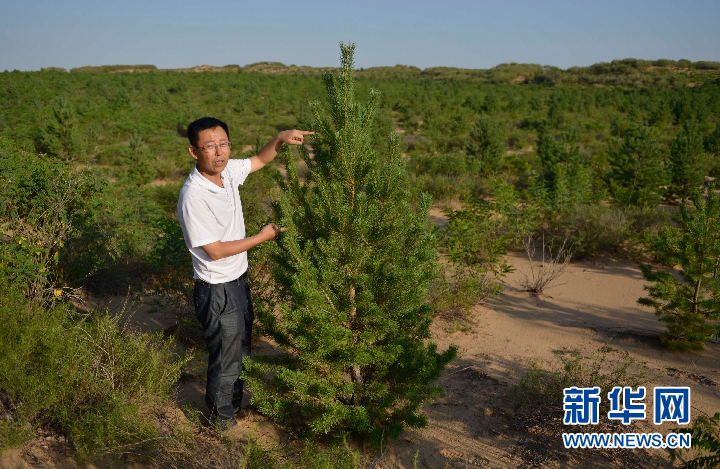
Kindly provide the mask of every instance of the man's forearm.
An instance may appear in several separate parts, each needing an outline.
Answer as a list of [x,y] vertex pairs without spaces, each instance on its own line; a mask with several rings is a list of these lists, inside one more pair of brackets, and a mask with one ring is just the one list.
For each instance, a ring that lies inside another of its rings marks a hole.
[[258,151],[257,157],[263,166],[268,164],[273,161],[280,149],[282,142],[276,134],[259,152]]
[[202,246],[204,250],[212,260],[217,260],[232,256],[249,250],[267,240],[268,238],[259,234],[242,239],[230,241],[217,241],[208,245]]
[[282,144],[297,145],[302,144],[306,135],[313,135],[314,132],[295,130],[288,130],[280,132],[267,143],[257,154],[250,158],[251,164],[251,172],[257,171],[273,161],[279,151]]
[[218,241],[202,246],[203,249],[212,260],[217,260],[232,256],[246,251],[264,242],[273,239],[286,228],[280,228],[272,222],[264,227],[258,234],[243,239],[230,241]]

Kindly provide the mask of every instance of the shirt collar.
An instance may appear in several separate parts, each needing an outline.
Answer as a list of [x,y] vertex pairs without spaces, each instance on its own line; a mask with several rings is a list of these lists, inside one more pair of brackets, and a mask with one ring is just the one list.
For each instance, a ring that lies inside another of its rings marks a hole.
[[[211,182],[200,173],[197,168],[196,164],[189,176],[193,182],[197,183],[203,187],[214,193],[218,193],[224,190],[224,189]],[[226,169],[227,169],[226,167],[221,174],[224,180],[224,175]]]

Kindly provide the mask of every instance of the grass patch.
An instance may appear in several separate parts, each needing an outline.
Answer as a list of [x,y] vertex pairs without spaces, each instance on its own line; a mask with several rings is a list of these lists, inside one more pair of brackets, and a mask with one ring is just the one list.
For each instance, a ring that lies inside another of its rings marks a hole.
[[[553,461],[561,467],[669,467],[670,464],[645,449],[631,452],[608,449],[580,450],[571,453],[563,446],[561,434],[568,432],[622,433],[639,431],[636,422],[625,426],[621,422],[605,418],[610,407],[606,394],[616,386],[629,386],[635,389],[652,381],[656,377],[642,364],[637,362],[626,353],[611,347],[608,341],[587,356],[576,350],[565,349],[554,351],[556,358],[550,364],[537,360],[532,361],[521,381],[510,389],[509,397],[516,403],[512,426],[518,429],[522,437],[525,459],[529,468],[545,461]],[[601,399],[598,412],[599,422],[593,425],[564,425],[563,389],[574,386],[579,388],[599,386]]]
[[458,321],[462,323],[467,323],[472,307],[490,298],[496,297],[502,290],[502,281],[490,272],[482,272],[477,269],[460,265],[455,265],[450,276],[441,275],[435,279],[432,286],[430,299],[433,306],[441,317],[448,321]]
[[550,234],[559,237],[567,235],[577,251],[575,257],[579,259],[592,259],[605,255],[633,258],[642,252],[641,239],[644,232],[656,232],[660,227],[671,223],[670,212],[662,207],[647,208],[630,206],[624,207],[598,205],[579,205],[572,207],[558,218],[549,228]]
[[67,436],[75,448],[77,460],[83,464],[103,455],[118,457],[128,453],[147,454],[163,436],[157,420],[169,405],[173,386],[188,358],[179,358],[173,351],[173,344],[160,336],[127,331],[121,326],[119,317],[97,314],[81,317],[62,304],[48,311],[13,291],[2,291],[0,301],[0,377],[1,412],[6,423],[0,427],[0,449],[19,444],[41,428]]
[[[627,354],[611,347],[608,340],[590,355],[586,357],[577,350],[554,350],[557,360],[548,367],[540,360],[531,361],[526,374],[521,381],[510,389],[510,396],[515,403],[517,412],[526,423],[541,426],[554,433],[561,432],[561,428],[568,429],[563,424],[563,389],[575,386],[579,388],[600,386],[601,390],[600,415],[606,414],[609,409],[609,402],[606,396],[615,386],[629,386],[635,389],[650,382],[653,378],[649,370]],[[604,427],[615,426],[615,423],[606,419],[601,419],[599,425],[573,427],[573,431],[589,430],[595,432],[607,431]]]

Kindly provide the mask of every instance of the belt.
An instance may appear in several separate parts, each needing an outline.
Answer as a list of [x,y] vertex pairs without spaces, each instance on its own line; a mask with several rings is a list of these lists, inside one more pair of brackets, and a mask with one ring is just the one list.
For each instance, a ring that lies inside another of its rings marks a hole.
[[237,279],[222,283],[218,284],[213,284],[205,281],[201,279],[195,279],[195,285],[198,286],[224,285],[228,284],[237,283],[239,284],[241,280],[246,280],[247,278],[247,271],[244,273],[239,277]]

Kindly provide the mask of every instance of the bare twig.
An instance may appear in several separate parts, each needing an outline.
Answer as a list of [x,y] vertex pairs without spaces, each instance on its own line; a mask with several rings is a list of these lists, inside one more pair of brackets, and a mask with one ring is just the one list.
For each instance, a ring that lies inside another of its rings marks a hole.
[[383,450],[382,450],[380,455],[372,464],[368,469],[372,469],[376,467],[376,466],[384,456],[386,452],[389,447],[389,445]]
[[553,285],[564,271],[573,256],[577,250],[572,242],[569,242],[567,234],[560,245],[555,251],[552,246],[552,240],[546,243],[544,233],[541,241],[542,253],[542,258],[539,263],[535,259],[535,244],[531,236],[525,238],[522,242],[529,260],[529,271],[524,273],[524,279],[519,282],[521,287],[525,290],[537,296],[544,295],[546,289]]

